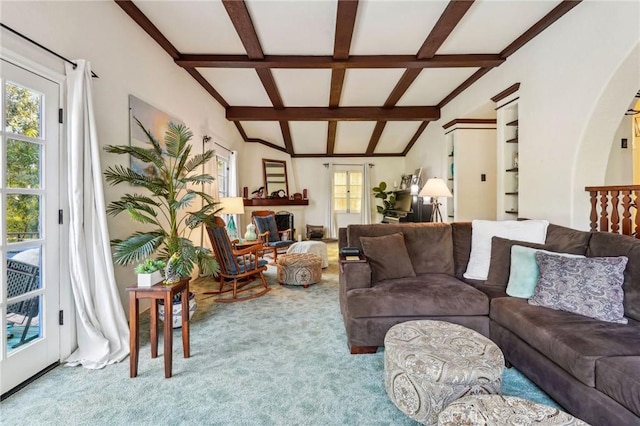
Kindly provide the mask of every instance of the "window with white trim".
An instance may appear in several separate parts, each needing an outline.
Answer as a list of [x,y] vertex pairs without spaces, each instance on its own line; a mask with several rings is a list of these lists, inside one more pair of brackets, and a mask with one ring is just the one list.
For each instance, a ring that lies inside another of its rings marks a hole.
[[362,200],[363,180],[362,171],[336,171],[334,174],[334,186],[333,190],[334,204],[334,210],[338,213],[360,213]]

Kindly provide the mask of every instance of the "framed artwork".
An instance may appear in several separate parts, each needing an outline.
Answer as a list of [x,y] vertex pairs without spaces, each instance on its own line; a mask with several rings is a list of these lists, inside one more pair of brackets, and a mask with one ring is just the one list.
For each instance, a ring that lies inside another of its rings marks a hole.
[[412,175],[410,174],[406,174],[408,175],[403,175],[402,177],[400,189],[402,189],[402,190],[410,188],[412,180]]
[[[149,148],[148,138],[136,121],[135,118],[139,120],[145,128],[149,130],[154,137],[159,141],[164,152],[166,149],[164,138],[169,122],[182,123],[182,121],[175,118],[132,95],[129,95],[129,109],[130,145]],[[132,157],[130,167],[134,172],[149,176],[153,176],[157,175],[157,169],[153,164],[143,162]]]

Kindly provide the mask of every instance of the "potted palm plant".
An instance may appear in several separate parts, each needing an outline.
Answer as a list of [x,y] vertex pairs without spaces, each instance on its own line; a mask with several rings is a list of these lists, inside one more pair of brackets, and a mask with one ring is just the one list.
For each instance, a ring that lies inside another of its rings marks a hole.
[[145,147],[126,145],[106,146],[105,150],[110,153],[127,155],[148,164],[147,170],[153,167],[154,173],[145,174],[121,165],[111,166],[104,172],[107,182],[112,185],[127,184],[142,189],[144,193],[128,193],[108,205],[107,214],[114,216],[124,212],[137,223],[148,226],[149,230],[137,231],[125,239],[113,239],[111,243],[114,250],[114,262],[119,265],[129,265],[150,257],[156,252],[158,258],[166,261],[178,252],[177,260],[173,266],[173,271],[183,277],[190,276],[195,264],[199,266],[202,273],[208,275],[217,275],[219,267],[210,250],[194,244],[189,237],[192,230],[201,225],[208,217],[216,212],[216,203],[210,195],[201,190],[201,184],[213,182],[214,178],[208,174],[197,172],[198,168],[214,157],[214,151],[208,150],[200,154],[191,155],[191,144],[192,132],[182,124],[169,123],[164,139],[165,150],[160,143],[142,124],[139,120],[135,119],[147,138]]

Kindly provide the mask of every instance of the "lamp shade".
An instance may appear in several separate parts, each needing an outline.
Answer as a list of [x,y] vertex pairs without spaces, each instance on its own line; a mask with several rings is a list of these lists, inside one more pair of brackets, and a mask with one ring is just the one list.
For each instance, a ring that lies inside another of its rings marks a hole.
[[244,205],[242,197],[224,197],[220,199],[220,205],[221,209],[220,214],[244,214]]
[[452,194],[446,184],[442,179],[436,178],[429,178],[418,195],[418,196],[423,197],[430,197],[434,198],[441,197],[452,197]]

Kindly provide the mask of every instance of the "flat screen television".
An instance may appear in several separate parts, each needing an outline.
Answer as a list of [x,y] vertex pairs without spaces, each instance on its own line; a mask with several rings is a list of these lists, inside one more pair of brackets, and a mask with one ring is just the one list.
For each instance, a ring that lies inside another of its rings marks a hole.
[[394,205],[393,210],[398,212],[402,212],[409,213],[412,211],[412,200],[413,196],[409,191],[396,193],[396,196]]

